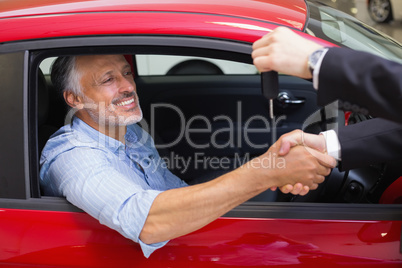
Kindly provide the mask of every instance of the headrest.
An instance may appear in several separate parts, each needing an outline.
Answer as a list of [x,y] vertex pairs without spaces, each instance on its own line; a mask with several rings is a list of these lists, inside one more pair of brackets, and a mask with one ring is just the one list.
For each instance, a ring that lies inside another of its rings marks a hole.
[[219,75],[223,74],[223,72],[219,67],[209,61],[194,59],[191,60],[187,60],[179,63],[172,67],[167,73],[167,75]]

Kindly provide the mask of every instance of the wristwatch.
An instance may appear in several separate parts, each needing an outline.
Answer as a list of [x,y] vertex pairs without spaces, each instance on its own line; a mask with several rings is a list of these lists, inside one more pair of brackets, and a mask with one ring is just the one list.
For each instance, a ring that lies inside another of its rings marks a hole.
[[312,76],[313,76],[314,71],[319,60],[321,56],[327,49],[328,48],[322,48],[315,51],[311,54],[309,55],[308,62],[308,66]]

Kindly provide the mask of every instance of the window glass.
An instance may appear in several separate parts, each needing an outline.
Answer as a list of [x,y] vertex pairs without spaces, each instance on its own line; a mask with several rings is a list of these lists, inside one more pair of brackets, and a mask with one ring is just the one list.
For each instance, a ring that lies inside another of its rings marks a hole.
[[[226,60],[207,58],[201,57],[185,56],[163,55],[136,55],[136,59],[137,63],[138,73],[140,76],[161,75],[169,75],[171,70],[176,66],[185,62],[193,61],[191,62],[197,63],[203,62],[210,63],[209,65],[218,67],[222,72],[224,74],[234,74],[238,75],[245,74],[258,74],[257,70],[253,64],[249,64],[237,62]],[[213,72],[209,73],[204,69],[197,72],[192,73],[194,74],[213,74]],[[186,68],[193,68],[186,64]]]
[[327,6],[319,6],[316,8],[310,4],[310,12],[311,18],[308,26],[307,33],[339,45],[357,50],[373,53],[388,59],[402,63],[402,45],[390,37],[365,24],[353,17]]
[[[193,60],[205,61],[210,63],[214,65],[220,69],[224,74],[234,74],[238,75],[245,74],[257,74],[258,72],[254,65],[226,60],[208,58],[188,56],[159,55],[158,55],[136,55],[137,66],[138,70],[138,74],[141,76],[162,75],[166,75],[171,68],[183,62]],[[56,58],[52,57],[44,60],[40,65],[40,67],[44,74],[46,75],[50,74],[51,70],[51,66],[53,62]]]
[[40,68],[42,71],[44,75],[49,75],[51,71],[51,67],[53,63],[57,57],[49,57],[51,58],[47,58],[41,62],[40,67]]

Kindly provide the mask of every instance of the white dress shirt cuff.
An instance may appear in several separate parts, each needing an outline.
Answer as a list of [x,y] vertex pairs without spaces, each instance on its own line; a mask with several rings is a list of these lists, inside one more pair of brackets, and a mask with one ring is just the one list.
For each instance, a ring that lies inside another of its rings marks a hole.
[[319,78],[319,73],[322,62],[328,50],[328,48],[326,48],[322,53],[319,58],[313,72],[313,87],[317,90],[318,90]]
[[337,161],[341,160],[341,148],[339,140],[337,134],[334,130],[329,130],[327,131],[322,132],[319,134],[323,135],[326,141],[326,143],[327,151],[328,155],[334,157]]

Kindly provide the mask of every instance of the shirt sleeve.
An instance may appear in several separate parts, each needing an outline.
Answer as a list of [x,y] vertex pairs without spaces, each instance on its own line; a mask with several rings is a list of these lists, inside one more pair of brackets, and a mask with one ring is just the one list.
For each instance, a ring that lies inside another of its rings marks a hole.
[[326,141],[326,146],[328,155],[334,157],[337,161],[341,160],[341,147],[337,134],[334,130],[329,130],[327,131],[321,132],[320,134],[324,136]]
[[160,243],[148,245],[138,239],[152,204],[156,197],[161,191],[152,190],[140,176],[137,178],[129,178],[114,168],[109,161],[107,153],[99,149],[89,148],[75,148],[59,155],[51,164],[46,175],[48,177],[47,181],[52,184],[51,187],[59,192],[66,197],[69,202],[80,208],[95,218],[101,223],[117,231],[125,237],[130,239],[140,244],[144,254],[147,257],[155,250],[165,245],[167,241]]
[[324,49],[324,50],[320,56],[320,57],[317,62],[317,63],[313,72],[313,86],[317,91],[319,87],[319,74],[322,62],[328,50],[329,49]]

